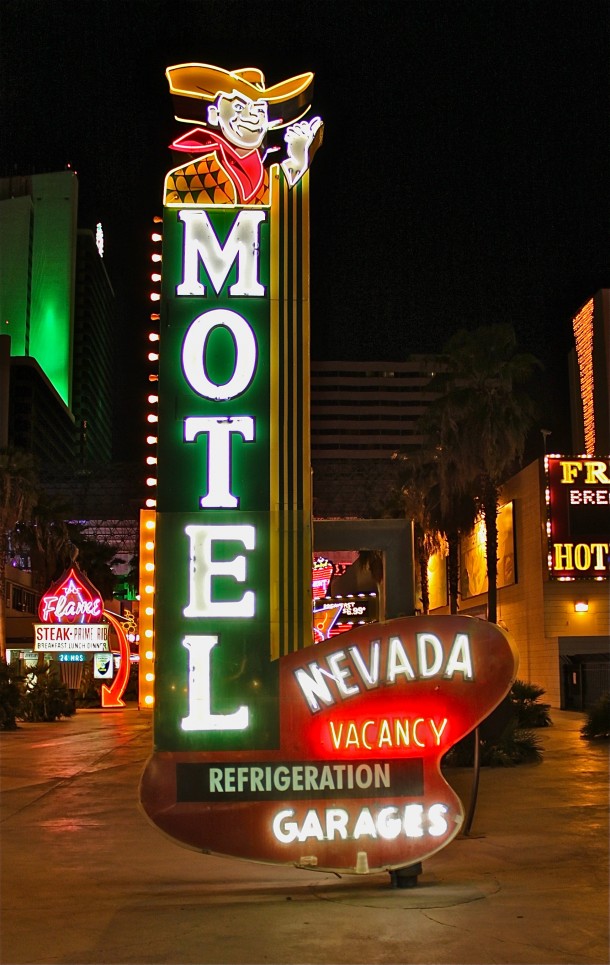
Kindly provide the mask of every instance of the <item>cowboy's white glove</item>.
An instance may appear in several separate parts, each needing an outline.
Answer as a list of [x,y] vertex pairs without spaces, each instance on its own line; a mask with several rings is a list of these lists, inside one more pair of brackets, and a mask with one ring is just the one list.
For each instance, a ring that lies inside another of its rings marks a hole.
[[285,133],[285,140],[287,152],[287,156],[281,165],[290,187],[297,183],[308,168],[310,159],[309,155],[311,146],[317,134],[324,124],[319,116],[309,120],[302,120],[288,127]]

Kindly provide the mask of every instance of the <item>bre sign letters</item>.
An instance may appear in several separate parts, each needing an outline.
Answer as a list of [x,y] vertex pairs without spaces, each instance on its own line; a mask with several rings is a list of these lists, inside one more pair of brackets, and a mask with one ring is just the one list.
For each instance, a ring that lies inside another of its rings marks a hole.
[[607,580],[610,575],[610,457],[554,457],[546,457],[549,546],[549,569],[551,578],[560,580],[601,579]]

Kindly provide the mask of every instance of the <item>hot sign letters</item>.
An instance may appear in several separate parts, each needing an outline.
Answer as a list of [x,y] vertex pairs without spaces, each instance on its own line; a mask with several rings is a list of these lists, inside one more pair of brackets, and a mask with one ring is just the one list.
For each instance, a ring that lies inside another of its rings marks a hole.
[[323,131],[320,118],[305,119],[312,97],[313,74],[303,74],[269,87],[258,70],[227,71],[204,64],[182,64],[167,70],[178,119],[196,125],[171,146],[191,157],[170,171],[165,180],[159,386],[157,510],[155,556],[155,746],[141,779],[140,800],[147,815],[163,832],[200,851],[350,873],[402,867],[436,851],[457,834],[463,807],[440,773],[440,757],[503,699],[516,673],[516,656],[510,640],[499,628],[466,618],[409,618],[363,627],[315,644],[312,624],[309,423],[308,168]]
[[593,456],[547,456],[546,460],[549,551],[549,571],[552,579],[567,580],[591,579],[606,580],[610,577],[610,458]]

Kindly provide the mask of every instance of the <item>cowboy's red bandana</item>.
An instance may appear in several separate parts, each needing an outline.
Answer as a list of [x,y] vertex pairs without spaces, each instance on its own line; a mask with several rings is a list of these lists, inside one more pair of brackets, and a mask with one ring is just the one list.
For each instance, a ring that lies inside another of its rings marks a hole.
[[259,153],[256,149],[245,155],[238,154],[232,146],[221,136],[213,132],[200,128],[195,128],[173,141],[172,149],[192,154],[215,153],[220,156],[219,160],[231,178],[238,193],[240,202],[246,203],[253,198],[263,182],[264,170]]

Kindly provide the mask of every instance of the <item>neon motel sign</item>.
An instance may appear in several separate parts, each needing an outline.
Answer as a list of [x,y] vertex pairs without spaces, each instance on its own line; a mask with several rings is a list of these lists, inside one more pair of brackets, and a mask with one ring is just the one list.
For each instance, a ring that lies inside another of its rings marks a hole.
[[[140,799],[147,816],[162,831],[194,849],[262,861],[355,873],[402,867],[438,850],[457,834],[463,817],[462,804],[440,774],[440,757],[503,699],[516,673],[516,655],[510,639],[499,628],[463,617],[403,619],[359,628],[313,645],[311,578],[312,545],[309,442],[308,167],[321,133],[321,119],[303,120],[311,102],[313,75],[303,74],[268,88],[257,69],[229,72],[206,64],[185,64],[167,70],[178,119],[199,125],[171,145],[191,157],[168,173],[164,185],[163,263],[160,339],[157,508],[155,554],[155,671],[154,748],[141,780]],[[284,131],[283,160],[266,165],[275,132]]]

